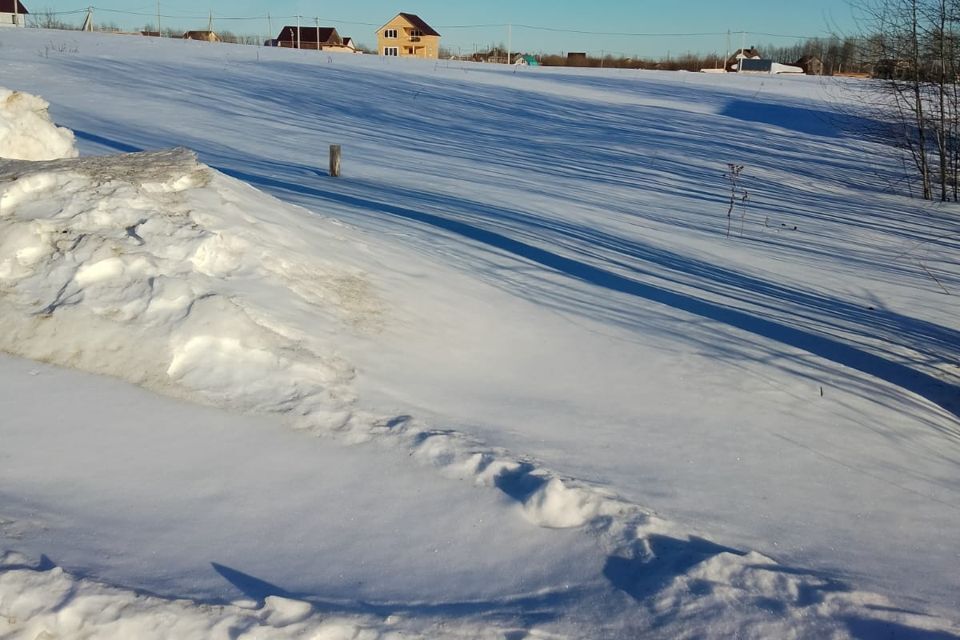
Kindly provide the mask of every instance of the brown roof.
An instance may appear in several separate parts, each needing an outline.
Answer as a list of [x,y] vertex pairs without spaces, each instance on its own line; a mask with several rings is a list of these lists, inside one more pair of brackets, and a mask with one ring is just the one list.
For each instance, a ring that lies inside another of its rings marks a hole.
[[183,39],[200,40],[208,40],[212,39],[216,40],[220,40],[219,36],[216,32],[207,30],[192,30],[184,33],[183,35]]
[[[318,36],[318,28],[314,26],[300,26],[300,42],[317,43],[331,45],[337,45],[341,44],[342,40],[334,27],[319,27],[319,39]],[[285,26],[280,33],[277,39],[280,41],[291,42],[296,42],[297,38],[297,26]]]
[[[0,0],[0,13],[15,13],[14,0]],[[17,12],[21,14],[29,14],[29,13],[25,6],[18,0],[16,0],[17,4]]]
[[401,12],[399,15],[408,21],[416,29],[420,31],[422,35],[431,36],[439,36],[441,35],[437,32],[418,16],[414,14],[404,13]]

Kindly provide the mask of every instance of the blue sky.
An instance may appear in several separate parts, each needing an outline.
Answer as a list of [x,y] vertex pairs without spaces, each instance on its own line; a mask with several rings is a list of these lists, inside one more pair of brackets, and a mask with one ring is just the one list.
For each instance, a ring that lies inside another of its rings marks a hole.
[[[789,36],[824,36],[832,30],[850,34],[856,27],[848,4],[829,0],[786,1],[779,0],[743,5],[715,0],[650,1],[646,0],[557,0],[550,1],[484,0],[477,2],[452,2],[448,0],[372,0],[336,3],[301,0],[270,2],[263,0],[160,0],[162,26],[181,28],[205,28],[208,10],[214,13],[215,29],[266,36],[268,11],[273,17],[271,25],[276,34],[285,23],[296,23],[288,16],[303,15],[303,24],[313,24],[315,18],[364,44],[375,45],[374,30],[400,11],[416,13],[443,34],[442,45],[454,51],[466,52],[508,42],[507,24],[512,23],[512,48],[517,51],[550,52],[584,51],[655,57],[693,52],[725,51],[727,42],[726,31],[746,31],[745,45],[781,44],[796,40],[767,34],[781,34]],[[125,27],[138,27],[156,20],[156,0],[101,0],[94,17],[99,21],[117,23]],[[24,0],[33,13],[47,9],[59,12],[83,9],[83,0]],[[612,35],[616,33],[645,34],[714,34],[690,36],[672,35]],[[740,35],[733,33],[731,47],[740,46]],[[62,15],[62,19],[81,21],[82,15]],[[228,17],[252,17],[246,20],[224,20]],[[593,34],[573,33],[569,31],[598,32]]]

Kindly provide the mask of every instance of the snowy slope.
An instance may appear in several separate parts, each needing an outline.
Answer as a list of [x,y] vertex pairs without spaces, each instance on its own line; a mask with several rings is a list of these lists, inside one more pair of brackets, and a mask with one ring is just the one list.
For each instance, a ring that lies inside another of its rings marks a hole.
[[[629,627],[675,634],[860,635],[949,628],[949,623],[892,609],[954,613],[957,603],[958,447],[956,409],[957,305],[937,288],[958,289],[954,214],[885,193],[884,146],[843,135],[843,118],[824,116],[821,86],[806,79],[713,78],[678,74],[590,74],[315,57],[299,53],[46,32],[5,35],[4,83],[43,94],[86,151],[100,153],[187,145],[206,163],[325,217],[288,207],[176,151],[3,166],[4,347],[9,352],[123,378],[165,393],[243,411],[278,412],[302,427],[340,434],[340,441],[384,441],[451,475],[501,489],[531,524],[578,528],[607,558],[588,593],[608,601],[611,638]],[[751,205],[726,238],[727,161],[744,162]],[[319,171],[326,141],[346,144],[345,180],[329,181]],[[72,38],[63,55],[35,56],[37,38]],[[552,623],[551,631],[584,637],[582,618]]]

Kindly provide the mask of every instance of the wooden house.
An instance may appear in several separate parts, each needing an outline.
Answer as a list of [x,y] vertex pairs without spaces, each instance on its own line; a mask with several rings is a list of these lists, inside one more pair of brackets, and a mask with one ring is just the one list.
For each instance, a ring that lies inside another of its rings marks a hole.
[[798,60],[793,66],[800,67],[806,75],[823,75],[823,64],[819,57],[812,55],[805,55]]
[[405,13],[399,13],[390,21],[377,30],[378,48],[379,54],[385,56],[412,57],[430,59],[438,59],[441,35],[417,15]]
[[214,31],[208,30],[196,30],[184,32],[183,39],[211,42],[220,42],[221,38]]
[[26,17],[29,13],[25,6],[18,0],[0,0],[0,26],[19,27],[26,27]]
[[725,69],[728,71],[738,71],[740,68],[740,60],[758,60],[762,59],[760,52],[754,47],[739,49],[731,56],[726,60]]
[[306,26],[284,26],[275,42],[275,46],[286,48],[294,48],[332,52],[357,53],[351,39],[342,37],[334,27]]

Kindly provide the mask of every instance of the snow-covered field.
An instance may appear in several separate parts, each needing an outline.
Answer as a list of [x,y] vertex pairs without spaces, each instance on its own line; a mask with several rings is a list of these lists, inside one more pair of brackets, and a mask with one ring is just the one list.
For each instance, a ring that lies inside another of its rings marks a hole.
[[[844,108],[844,84],[812,79],[508,67],[408,61],[56,31],[0,31],[0,154],[0,225],[0,408],[0,638],[75,637],[547,638],[704,637],[960,637],[960,304],[960,208],[902,198],[897,156]],[[750,195],[728,223],[727,163],[744,164],[741,187]],[[344,145],[343,178],[325,176],[327,144]]]

